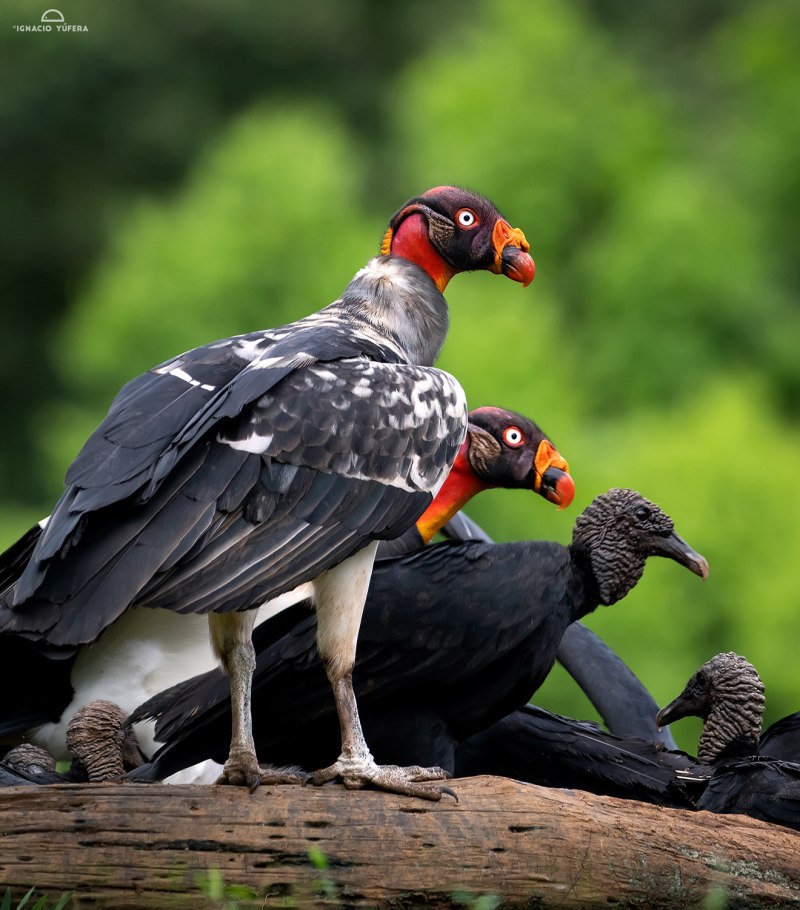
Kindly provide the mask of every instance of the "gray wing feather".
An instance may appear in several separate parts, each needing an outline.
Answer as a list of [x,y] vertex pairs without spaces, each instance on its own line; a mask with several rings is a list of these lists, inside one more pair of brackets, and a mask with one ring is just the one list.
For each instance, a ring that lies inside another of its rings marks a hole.
[[[169,373],[142,377],[120,393],[109,417],[108,434],[95,433],[96,454],[87,442],[86,462],[70,470],[74,481],[58,505],[26,570],[28,583],[18,586],[14,616],[0,615],[0,627],[43,638],[56,647],[68,647],[91,640],[131,604],[140,603],[188,612],[243,610],[317,576],[374,539],[397,536],[423,512],[466,435],[466,404],[458,382],[442,371],[400,363],[377,363],[363,357],[299,366],[296,350],[292,367],[282,362],[283,378],[273,385],[273,366],[259,368],[259,394],[233,419],[217,423],[215,435],[203,434],[156,483],[163,453],[180,449],[151,426],[140,450],[124,448],[115,433],[129,404],[142,411],[144,399],[156,404],[172,394],[161,379],[201,391],[201,411],[214,407],[214,392]],[[81,486],[77,480],[93,459],[105,485]],[[188,399],[182,388],[176,411],[162,406],[159,415],[184,413]],[[115,470],[132,450],[133,458],[118,475]],[[185,355],[176,369],[189,376]],[[115,491],[127,493],[122,503],[114,500]],[[144,495],[141,478],[152,478]],[[225,373],[234,368],[229,355]]]

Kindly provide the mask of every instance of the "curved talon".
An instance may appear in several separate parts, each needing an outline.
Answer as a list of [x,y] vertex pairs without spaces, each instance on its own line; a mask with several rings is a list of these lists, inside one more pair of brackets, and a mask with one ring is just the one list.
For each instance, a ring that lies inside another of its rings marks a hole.
[[237,767],[233,767],[228,770],[227,766],[213,784],[217,785],[246,786],[251,794],[258,788],[260,782],[260,775],[249,769],[244,769]]
[[446,795],[451,796],[454,800],[457,805],[459,800],[456,792],[452,788],[445,786],[441,786],[441,791],[442,795]]
[[226,785],[243,787],[247,787],[251,794],[258,788],[260,782],[260,778],[258,766],[252,767],[248,762],[232,761],[229,759],[223,767],[223,771],[215,781],[215,785]]
[[214,783],[218,785],[246,786],[250,793],[254,792],[260,784],[261,772],[255,753],[247,749],[232,749],[223,767],[223,771]]

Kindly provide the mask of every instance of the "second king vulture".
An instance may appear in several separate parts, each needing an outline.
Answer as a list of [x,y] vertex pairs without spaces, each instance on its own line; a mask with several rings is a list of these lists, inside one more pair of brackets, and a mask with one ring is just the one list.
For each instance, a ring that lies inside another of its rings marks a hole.
[[[181,615],[140,606],[129,610],[102,632],[97,640],[79,647],[70,657],[55,658],[34,649],[31,643],[12,635],[0,635],[0,689],[15,690],[15,697],[0,704],[0,742],[22,737],[46,749],[58,759],[68,759],[69,724],[80,709],[98,699],[114,702],[126,713],[172,685],[213,668],[214,661],[209,644],[207,620],[200,614]],[[470,412],[467,435],[437,496],[413,527],[396,540],[381,542],[377,556],[410,551],[425,543],[447,522],[446,534],[463,533],[467,520],[461,514],[454,523],[452,513],[478,492],[492,488],[529,489],[563,509],[571,503],[575,488],[566,461],[536,424],[521,414],[496,407],[482,407]],[[24,565],[41,528],[37,525],[22,541],[22,547],[13,547],[0,558],[0,577],[17,578],[19,565]],[[310,585],[303,585],[259,609],[256,625],[282,609],[311,595]],[[586,664],[586,649],[582,647],[579,662]],[[27,680],[21,688],[18,679]]]
[[378,540],[400,536],[427,509],[465,437],[468,416],[463,390],[453,376],[432,367],[446,338],[449,312],[442,291],[459,271],[487,270],[529,285],[535,269],[524,234],[506,221],[488,200],[462,189],[444,185],[409,200],[391,219],[378,257],[369,260],[334,303],[289,325],[216,341],[168,360],[125,385],[66,473],[66,487],[0,615],[0,632],[23,636],[47,652],[67,655],[91,640],[132,605],[209,615],[211,642],[231,680],[232,738],[221,781],[253,788],[271,777],[258,767],[252,735],[251,682],[255,659],[251,638],[256,606],[303,583],[313,582],[317,616],[317,641],[338,710],[342,747],[338,760],[317,774],[318,783],[340,777],[348,787],[371,784],[391,791],[439,799],[441,770],[380,767],[374,761],[362,734],[351,678],[360,619]]

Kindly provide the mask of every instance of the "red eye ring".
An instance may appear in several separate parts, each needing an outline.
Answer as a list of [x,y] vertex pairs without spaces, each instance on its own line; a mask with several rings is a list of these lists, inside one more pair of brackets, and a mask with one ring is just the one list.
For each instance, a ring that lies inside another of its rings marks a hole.
[[505,444],[513,448],[517,448],[523,445],[525,440],[523,432],[519,427],[513,426],[508,426],[503,432],[502,437]]
[[472,209],[466,208],[461,208],[456,213],[455,219],[458,225],[463,228],[472,229],[478,225],[479,221],[477,214]]

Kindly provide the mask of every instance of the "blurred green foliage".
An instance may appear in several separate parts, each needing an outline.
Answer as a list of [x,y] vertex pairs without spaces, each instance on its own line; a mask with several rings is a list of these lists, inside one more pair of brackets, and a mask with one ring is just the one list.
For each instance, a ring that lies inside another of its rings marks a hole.
[[[800,551],[800,312],[795,248],[800,224],[800,170],[797,166],[800,8],[788,2],[630,5],[616,0],[402,4],[377,16],[365,0],[343,1],[322,17],[302,3],[264,11],[242,1],[221,5],[185,2],[124,10],[76,2],[66,17],[89,24],[89,35],[23,36],[4,23],[31,20],[25,3],[8,4],[0,27],[4,172],[9,181],[3,241],[2,419],[8,429],[2,455],[0,541],[7,544],[52,506],[67,465],[123,381],[183,349],[223,336],[287,322],[330,301],[378,246],[389,214],[406,198],[438,183],[461,183],[485,193],[529,236],[539,271],[528,291],[484,273],[459,278],[448,289],[453,326],[440,364],[460,377],[474,406],[493,403],[522,410],[542,424],[570,462],[579,493],[569,513],[557,513],[532,497],[495,490],[468,509],[496,538],[547,537],[567,542],[575,514],[611,485],[636,487],[673,515],[679,532],[710,559],[712,573],[706,585],[671,563],[655,563],[625,603],[594,614],[589,623],[622,654],[662,703],[675,696],[697,665],[719,650],[737,650],[756,663],[767,685],[769,720],[800,707],[800,686],[793,650],[800,631],[800,575],[792,558]],[[591,715],[587,703],[556,673],[536,701],[569,714]],[[692,750],[697,730],[687,722],[676,733]]]

